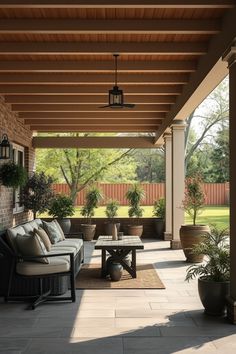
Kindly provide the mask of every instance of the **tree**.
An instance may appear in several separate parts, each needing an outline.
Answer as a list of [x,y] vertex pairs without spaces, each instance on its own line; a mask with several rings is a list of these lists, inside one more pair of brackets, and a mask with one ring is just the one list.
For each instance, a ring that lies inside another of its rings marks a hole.
[[165,178],[165,164],[164,151],[161,149],[143,149],[141,150],[136,150],[134,157],[136,164],[136,169],[137,177],[138,181],[143,182],[155,183],[158,182],[164,182]]
[[223,129],[217,132],[216,143],[216,145],[211,155],[212,164],[211,173],[216,183],[223,183],[229,181],[229,128],[223,128]]

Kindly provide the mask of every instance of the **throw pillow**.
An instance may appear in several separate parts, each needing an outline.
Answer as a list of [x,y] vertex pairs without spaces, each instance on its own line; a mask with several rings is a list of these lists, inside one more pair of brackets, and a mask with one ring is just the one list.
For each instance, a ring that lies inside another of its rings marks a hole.
[[63,231],[60,225],[56,219],[54,221],[59,231],[61,236],[61,240],[65,240],[65,236]]
[[[17,234],[16,239],[17,247],[20,254],[20,255],[29,257],[45,255],[47,254],[47,252],[46,248],[41,240],[41,239],[37,234],[29,235],[27,234],[23,235]],[[49,263],[49,260],[45,257],[41,258],[37,258],[37,259],[32,258],[32,261],[43,263]]]
[[44,229],[40,227],[38,229],[34,229],[34,233],[38,235],[41,239],[43,242],[45,246],[47,251],[49,252],[51,249],[52,245],[48,235]]
[[46,232],[47,233],[52,244],[56,244],[56,243],[61,241],[61,236],[59,231],[54,221],[50,222],[47,222],[43,221],[43,226]]

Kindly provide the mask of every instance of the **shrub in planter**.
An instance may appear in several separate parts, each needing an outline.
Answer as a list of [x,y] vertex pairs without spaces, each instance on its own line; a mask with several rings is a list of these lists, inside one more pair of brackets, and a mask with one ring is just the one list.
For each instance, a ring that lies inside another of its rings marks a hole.
[[27,178],[27,174],[26,169],[22,166],[18,165],[13,162],[7,162],[9,163],[2,164],[0,167],[0,178],[1,182],[4,186],[9,187],[15,188],[22,187],[26,184]]
[[164,198],[160,198],[160,199],[155,201],[154,203],[153,210],[153,215],[155,218],[155,228],[156,234],[158,238],[163,238],[164,234],[165,224],[165,200]]
[[115,223],[117,230],[118,233],[120,228],[120,223],[116,222],[115,219],[117,216],[118,215],[117,212],[119,208],[119,203],[118,201],[114,199],[110,199],[107,204],[106,207],[105,213],[109,221],[105,223],[105,231],[106,235],[112,235],[113,226]]
[[210,233],[204,235],[202,242],[194,246],[192,252],[197,255],[202,254],[206,255],[206,262],[202,264],[195,264],[190,266],[187,270],[186,280],[188,281],[198,276],[198,289],[200,298],[205,309],[205,313],[211,315],[222,315],[225,313],[226,303],[226,298],[229,294],[230,266],[229,239],[228,235],[229,233],[228,229],[221,230],[213,226]]
[[136,217],[137,219],[137,224],[135,225],[128,225],[128,234],[131,235],[142,236],[143,229],[143,225],[139,225],[139,218],[141,218],[143,214],[143,210],[140,205],[145,196],[145,192],[141,187],[139,184],[135,184],[126,192],[126,197],[129,203],[129,209],[128,211],[129,217]]
[[64,233],[68,234],[70,230],[71,226],[71,221],[68,217],[73,215],[75,211],[72,200],[69,196],[61,194],[57,194],[52,200],[50,206],[48,210],[49,215],[51,215],[55,218],[57,218],[57,220],[60,225],[61,226]]

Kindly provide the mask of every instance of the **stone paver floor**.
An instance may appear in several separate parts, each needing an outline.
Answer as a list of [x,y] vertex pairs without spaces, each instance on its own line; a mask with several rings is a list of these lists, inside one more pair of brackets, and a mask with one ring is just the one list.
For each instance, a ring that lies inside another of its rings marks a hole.
[[[68,303],[44,304],[33,311],[25,310],[26,305],[21,303],[8,304],[0,303],[0,353],[28,354],[41,353],[55,354],[59,353],[100,354],[164,354],[177,353],[181,354],[194,353],[203,353],[236,354],[236,327],[230,324],[223,318],[211,318],[204,315],[202,306],[199,300],[196,280],[189,283],[184,281],[187,265],[181,250],[174,251],[169,249],[169,242],[151,240],[147,240],[143,251],[138,252],[137,259],[138,263],[153,263],[166,287],[164,290],[108,290],[77,290],[77,303]],[[100,251],[93,251],[93,243],[86,243],[86,262],[100,263]]]

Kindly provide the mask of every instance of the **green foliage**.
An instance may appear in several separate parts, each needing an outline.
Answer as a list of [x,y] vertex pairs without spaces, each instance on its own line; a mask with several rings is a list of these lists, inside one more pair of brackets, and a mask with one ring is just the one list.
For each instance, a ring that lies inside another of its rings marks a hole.
[[199,175],[195,175],[194,177],[186,179],[186,185],[185,198],[182,203],[183,208],[192,219],[193,223],[193,225],[196,225],[196,219],[199,214],[203,208],[205,203],[205,196],[202,185],[202,180],[200,176]]
[[165,219],[165,200],[164,198],[160,198],[160,199],[155,201],[154,203],[153,210],[153,216],[158,218]]
[[106,208],[105,212],[106,216],[110,219],[112,219],[116,217],[117,217],[118,213],[117,214],[119,207],[119,202],[117,200],[113,199],[109,200],[106,206]]
[[72,200],[69,196],[61,194],[57,194],[52,200],[50,206],[48,210],[48,214],[54,216],[52,217],[62,219],[73,215],[75,211]]
[[145,192],[141,187],[139,184],[134,184],[126,193],[126,197],[129,203],[129,209],[128,211],[129,217],[135,217],[139,218],[142,217],[143,213],[143,209],[140,206],[141,201],[143,200],[145,196]]
[[27,177],[27,173],[24,167],[16,164],[13,162],[7,162],[9,163],[2,164],[0,167],[0,179],[2,184],[7,187],[17,188],[18,187],[23,187],[26,183]]
[[42,213],[46,211],[49,207],[52,199],[54,195],[52,188],[53,179],[49,176],[47,176],[42,172],[40,173],[34,173],[28,180],[23,191],[22,199],[24,205],[27,209],[32,210],[34,214],[35,219],[37,212]]
[[137,178],[140,182],[159,183],[165,181],[165,164],[164,149],[139,149],[135,151],[134,159],[136,163],[136,170]]
[[199,245],[195,245],[192,252],[196,255],[204,254],[207,258],[206,262],[202,264],[195,264],[190,266],[187,270],[186,280],[188,281],[196,277],[201,277],[207,280],[216,282],[220,282],[229,281],[230,275],[230,264],[229,241],[229,229],[219,229],[214,226],[211,229],[211,233],[204,235],[204,239]]
[[87,192],[85,199],[86,200],[85,205],[82,207],[81,211],[81,215],[87,218],[90,224],[91,222],[91,218],[92,216],[93,218],[95,209],[98,207],[99,203],[103,198],[103,196],[101,190],[95,186],[93,187],[91,187]]

